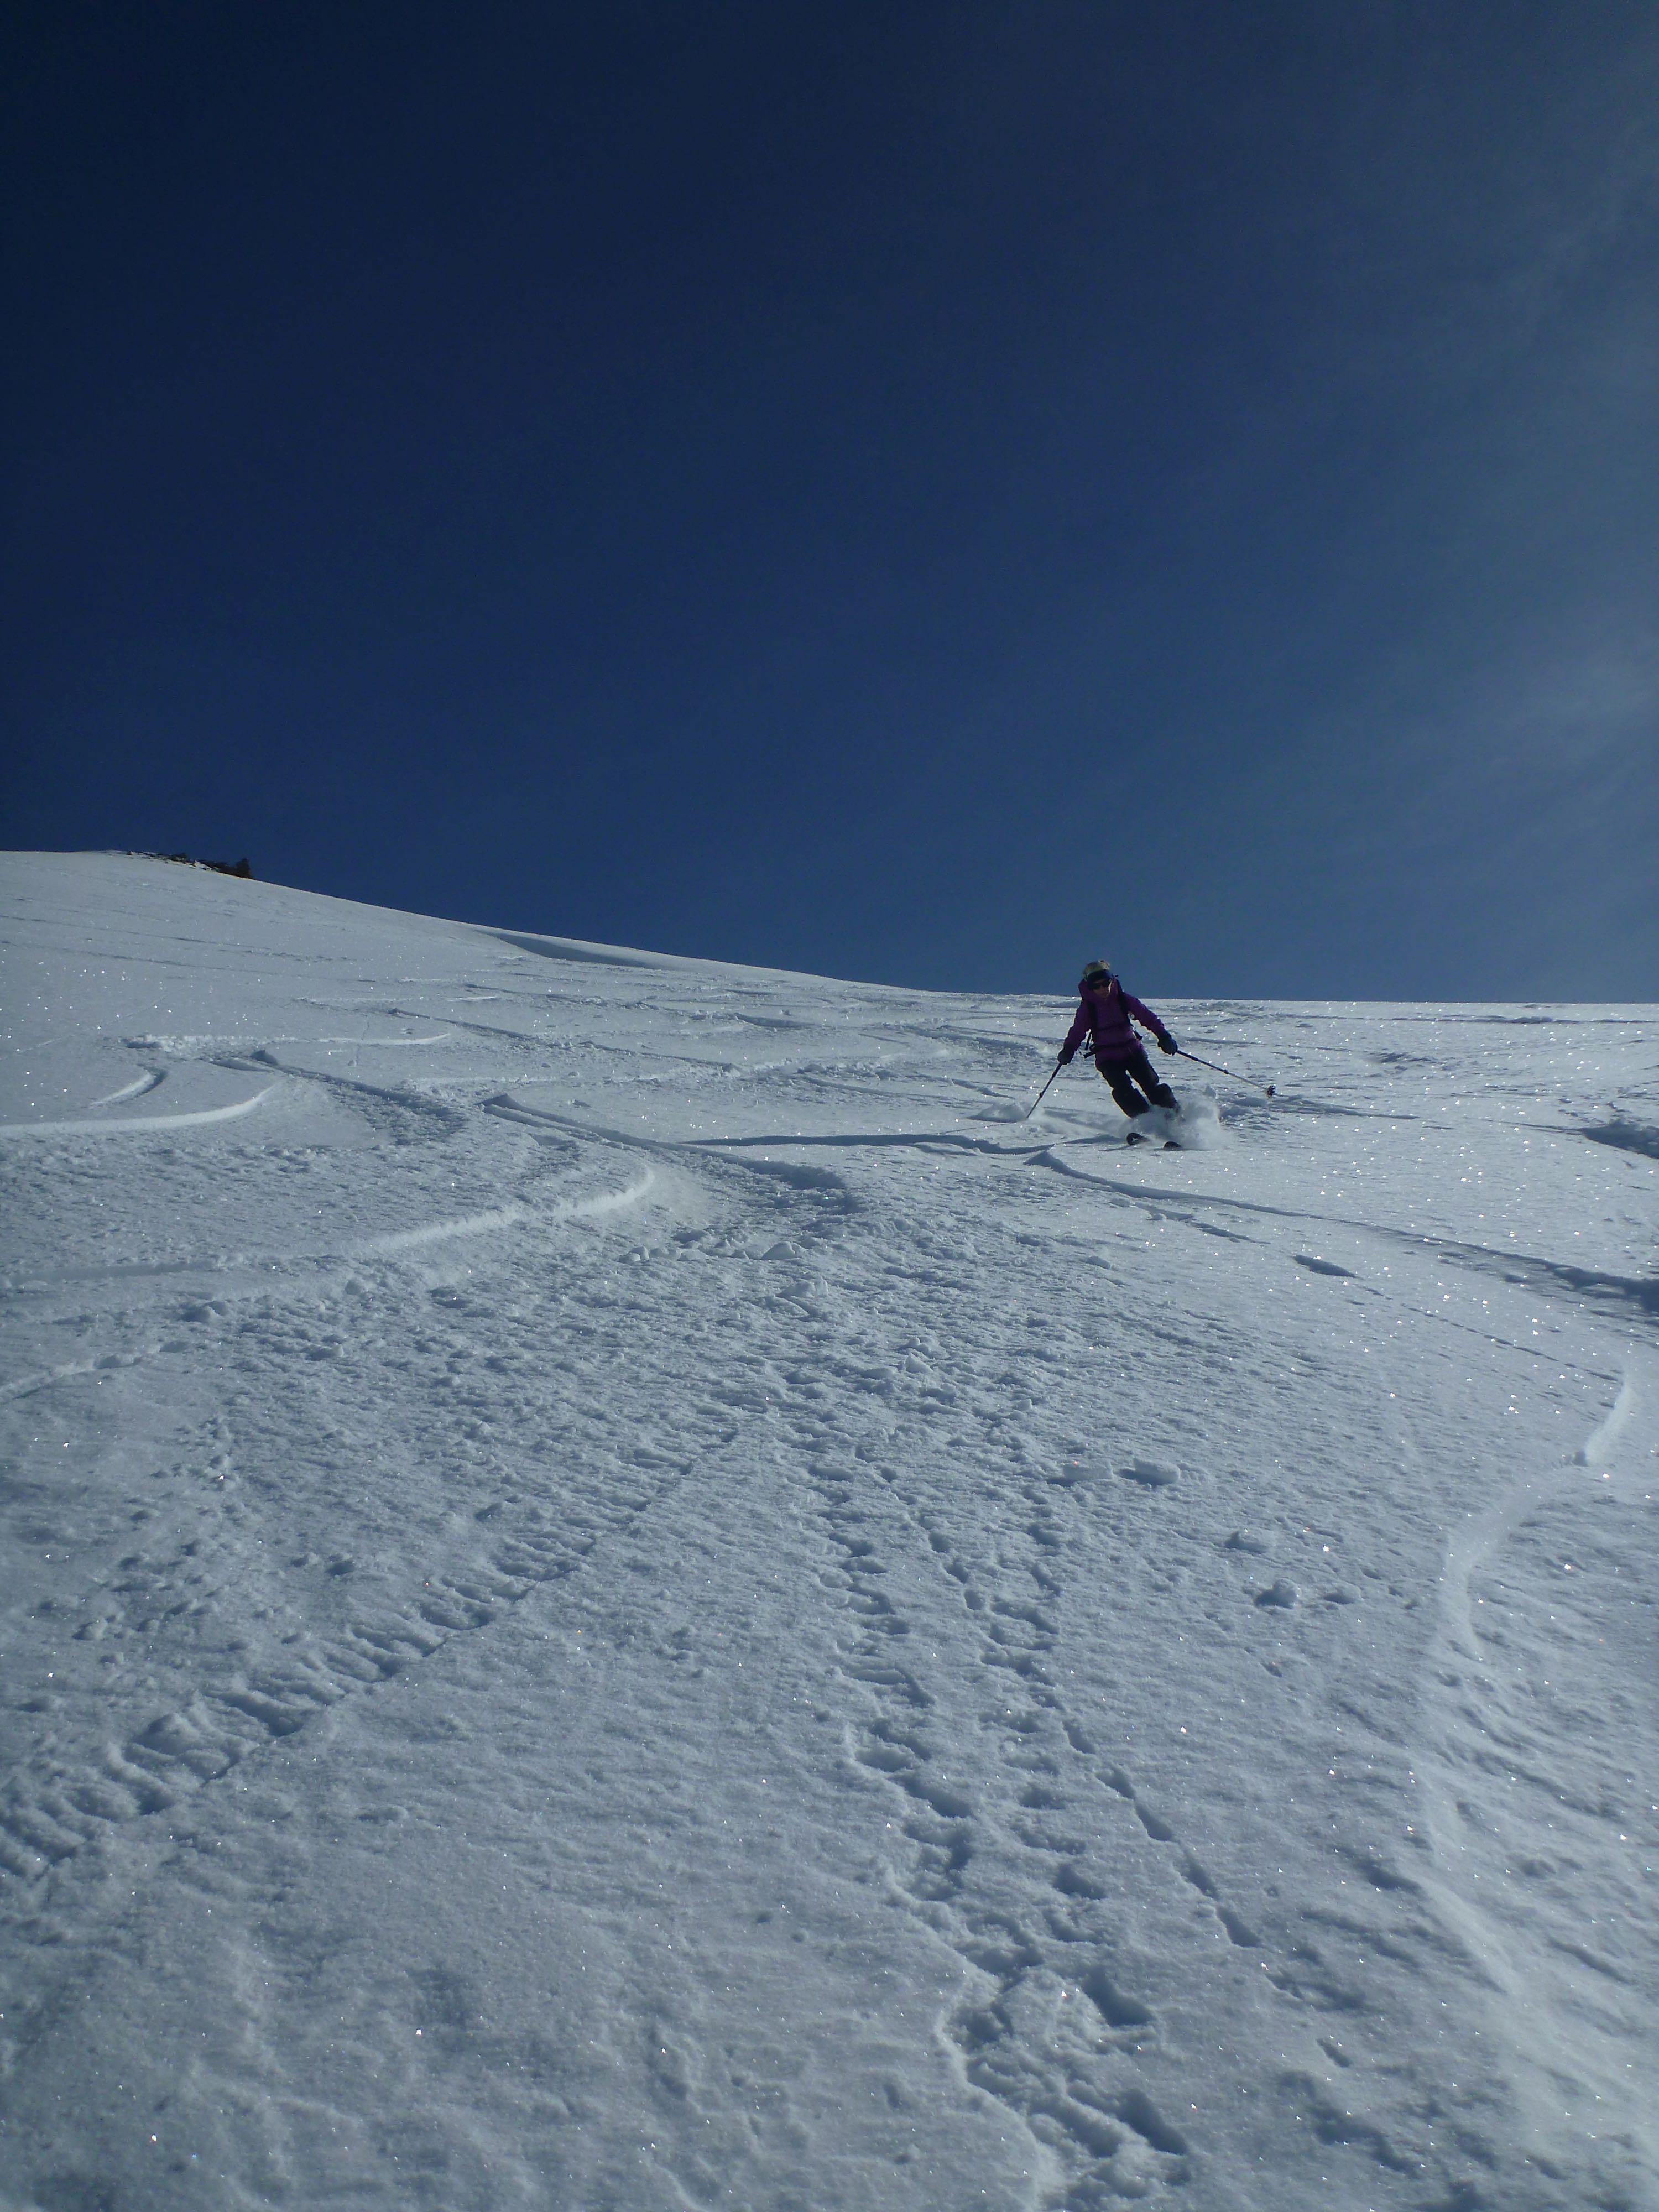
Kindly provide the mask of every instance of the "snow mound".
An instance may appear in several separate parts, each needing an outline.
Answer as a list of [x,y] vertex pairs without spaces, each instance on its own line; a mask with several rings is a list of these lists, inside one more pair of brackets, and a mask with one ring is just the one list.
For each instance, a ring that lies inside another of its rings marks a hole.
[[1124,1478],[1148,1488],[1162,1488],[1174,1486],[1180,1480],[1180,1469],[1172,1463],[1137,1456],[1127,1461],[1118,1471]]

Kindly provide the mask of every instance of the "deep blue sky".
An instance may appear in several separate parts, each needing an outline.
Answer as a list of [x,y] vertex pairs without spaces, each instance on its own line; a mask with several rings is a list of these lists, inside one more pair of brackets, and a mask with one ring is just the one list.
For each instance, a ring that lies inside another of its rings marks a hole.
[[1659,12],[1650,2],[1158,0],[592,0],[592,5],[50,3],[8,11],[5,711],[15,740],[0,835],[10,845],[185,848],[318,890],[516,927],[896,981],[1061,990],[1103,951],[1147,994],[1659,997]]

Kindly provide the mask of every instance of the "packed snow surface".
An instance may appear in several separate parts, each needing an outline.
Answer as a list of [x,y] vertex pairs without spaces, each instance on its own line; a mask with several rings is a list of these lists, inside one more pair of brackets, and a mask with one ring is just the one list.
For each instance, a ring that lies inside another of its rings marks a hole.
[[1122,1117],[1081,1061],[1025,1121],[1072,1002],[911,993],[631,952],[392,914],[135,858],[17,855],[5,864],[3,1680],[0,2200],[9,2208],[1619,2208],[1659,2203],[1658,1664],[1659,1016],[1653,1008],[1170,1004],[1136,977],[1186,1043],[1279,1096],[1172,1061],[1190,1146],[1124,1147]]

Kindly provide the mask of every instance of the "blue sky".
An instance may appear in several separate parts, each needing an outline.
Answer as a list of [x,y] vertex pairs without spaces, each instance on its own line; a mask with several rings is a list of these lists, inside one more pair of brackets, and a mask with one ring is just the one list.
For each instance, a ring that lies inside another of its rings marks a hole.
[[1067,989],[1084,955],[1107,952],[1145,994],[1659,998],[1659,13],[1643,4],[1133,6],[794,0],[765,4],[92,6],[13,9],[3,71],[9,149],[5,714],[15,738],[0,832],[9,845],[188,848],[314,890],[515,927],[889,981],[960,988]]

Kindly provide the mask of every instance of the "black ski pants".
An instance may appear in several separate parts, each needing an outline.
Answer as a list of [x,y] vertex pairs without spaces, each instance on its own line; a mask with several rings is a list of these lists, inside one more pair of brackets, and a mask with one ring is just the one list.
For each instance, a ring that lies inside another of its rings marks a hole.
[[1174,1093],[1155,1073],[1144,1047],[1138,1045],[1127,1055],[1108,1059],[1097,1054],[1096,1063],[1098,1073],[1108,1084],[1115,1100],[1127,1116],[1133,1117],[1147,1112],[1150,1104],[1174,1109],[1178,1104]]

